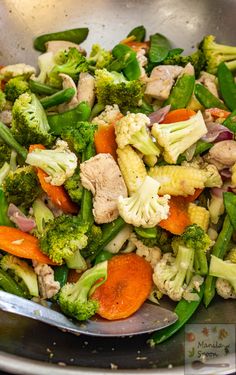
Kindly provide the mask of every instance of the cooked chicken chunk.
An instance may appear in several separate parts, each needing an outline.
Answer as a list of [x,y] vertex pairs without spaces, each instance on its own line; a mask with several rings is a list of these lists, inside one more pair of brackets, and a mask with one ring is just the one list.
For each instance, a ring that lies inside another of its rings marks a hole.
[[217,97],[219,97],[219,96],[216,83],[216,77],[213,75],[209,73],[203,71],[202,73],[201,71],[200,78],[199,77],[198,82],[202,83],[211,93]]
[[103,154],[101,153],[80,164],[82,186],[91,191],[94,197],[93,204],[93,213],[95,220],[95,222],[99,224],[111,222],[119,216],[117,205],[117,200],[119,196],[127,197],[127,189],[119,168],[113,157],[109,154]]
[[137,53],[136,57],[140,67],[141,73],[140,79],[142,80],[146,80],[147,78],[146,72],[144,68],[145,65],[146,67],[148,60],[146,56],[145,57],[146,52],[144,48],[140,48],[137,52]]
[[78,102],[87,101],[91,108],[93,106],[95,98],[95,80],[93,76],[88,73],[82,73],[84,72],[80,73],[80,76],[77,88],[78,92],[77,94]]
[[46,264],[45,264],[34,262],[33,264],[35,273],[37,274],[39,287],[40,295],[43,298],[51,298],[55,295],[57,294],[60,289],[60,284],[59,282],[54,280],[54,272],[52,268]]
[[209,152],[205,158],[208,163],[214,164],[217,168],[219,170],[232,167],[235,164],[236,160],[236,141],[232,140],[226,140],[217,143],[211,148]]
[[60,112],[64,112],[71,109],[75,108],[78,104],[77,93],[77,89],[75,84],[73,80],[69,75],[61,73],[61,74],[58,75],[62,78],[62,85],[63,89],[72,88],[76,89],[75,90],[75,94],[71,100],[69,102],[61,104],[58,107],[58,111]]
[[170,92],[175,80],[183,70],[183,68],[179,66],[164,65],[162,66],[158,66],[153,69],[145,90],[145,95],[147,95],[160,100],[166,100],[169,96]]

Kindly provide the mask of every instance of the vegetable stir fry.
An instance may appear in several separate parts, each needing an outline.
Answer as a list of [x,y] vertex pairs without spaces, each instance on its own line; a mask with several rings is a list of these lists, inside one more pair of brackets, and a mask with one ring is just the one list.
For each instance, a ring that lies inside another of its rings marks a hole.
[[236,47],[219,44],[212,35],[205,36],[193,54],[184,56],[182,48],[172,48],[170,41],[163,35],[156,33],[147,38],[144,26],[138,26],[110,51],[95,43],[88,54],[80,45],[88,34],[87,28],[77,29],[42,35],[34,40],[34,47],[43,53],[38,58],[39,72],[33,67],[23,63],[0,67],[0,289],[22,297],[39,301],[46,299],[58,304],[64,314],[81,321],[98,314],[108,320],[123,319],[133,314],[148,299],[161,304],[163,295],[176,302],[175,311],[179,319],[175,324],[152,335],[150,344],[155,345],[169,338],[185,324],[202,302],[207,308],[216,294],[226,299],[236,297],[236,141],[236,85],[233,71],[236,67]]

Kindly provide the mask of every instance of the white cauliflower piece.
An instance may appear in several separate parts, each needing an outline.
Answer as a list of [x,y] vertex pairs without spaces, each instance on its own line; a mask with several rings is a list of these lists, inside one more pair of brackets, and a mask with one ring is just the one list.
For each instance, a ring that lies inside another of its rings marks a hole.
[[6,125],[10,125],[12,121],[12,111],[10,110],[5,110],[1,112],[0,113],[0,121],[1,121]]
[[122,149],[128,145],[132,145],[144,155],[159,155],[160,151],[156,144],[152,140],[148,127],[150,124],[150,120],[145,114],[141,113],[130,113],[118,120],[115,124],[116,141],[119,148]]
[[47,52],[38,56],[38,64],[40,72],[38,76],[36,78],[35,75],[32,77],[30,77],[34,80],[38,82],[45,83],[47,79],[48,75],[54,66],[55,64],[54,54],[51,52]]
[[155,227],[160,221],[168,218],[169,208],[168,201],[170,197],[169,195],[165,195],[162,197],[158,197],[158,191],[161,184],[147,175],[144,180],[138,189],[131,197],[125,198],[121,196],[118,199],[118,208],[120,215],[126,223],[131,224],[138,227],[141,226],[145,228]]
[[118,106],[119,105],[116,104],[112,105],[108,105],[106,106],[104,111],[98,116],[94,118],[93,117],[92,123],[96,124],[99,126],[108,125],[108,124],[116,121],[122,116]]
[[236,299],[236,294],[233,288],[229,282],[229,281],[226,280],[222,278],[217,278],[216,285],[216,290],[218,295],[225,299]]
[[160,248],[156,246],[154,247],[149,247],[143,244],[143,242],[136,237],[135,233],[132,233],[130,237],[130,241],[136,246],[136,254],[142,257],[143,257],[151,264],[152,268],[154,268],[161,258],[161,252]]
[[39,289],[41,297],[44,298],[51,298],[59,292],[60,288],[60,283],[54,279],[54,272],[52,268],[46,264],[38,263],[35,261],[33,262],[34,270],[38,278]]
[[44,179],[51,184],[57,186],[63,185],[66,180],[73,175],[77,166],[77,158],[75,154],[71,152],[68,146],[67,142],[61,140],[57,140],[55,148],[51,150],[41,149],[36,149],[27,155],[26,163],[36,167],[38,167],[45,171],[49,175]]
[[23,63],[19,63],[17,64],[4,66],[4,67],[0,69],[0,74],[4,76],[4,78],[9,79],[13,77],[15,77],[19,75],[29,75],[29,76],[36,73],[36,69],[33,67],[29,65]]

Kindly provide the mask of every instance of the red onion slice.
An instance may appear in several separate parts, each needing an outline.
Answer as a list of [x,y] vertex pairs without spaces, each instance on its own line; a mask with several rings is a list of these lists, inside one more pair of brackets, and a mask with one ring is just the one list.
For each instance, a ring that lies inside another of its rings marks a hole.
[[168,105],[164,107],[159,109],[156,111],[148,115],[148,116],[150,120],[150,126],[151,126],[155,123],[161,123],[164,119],[165,117],[168,113],[170,111],[171,105]]
[[28,218],[22,213],[20,209],[18,209],[15,205],[11,203],[8,208],[8,212],[7,213],[11,221],[15,223],[18,228],[24,232],[29,232],[34,228],[36,227],[36,223],[35,222],[32,218]]
[[210,122],[206,124],[208,131],[208,133],[201,138],[203,141],[210,142],[219,142],[225,140],[232,140],[234,136],[233,131],[232,133],[229,129],[222,125],[216,122]]

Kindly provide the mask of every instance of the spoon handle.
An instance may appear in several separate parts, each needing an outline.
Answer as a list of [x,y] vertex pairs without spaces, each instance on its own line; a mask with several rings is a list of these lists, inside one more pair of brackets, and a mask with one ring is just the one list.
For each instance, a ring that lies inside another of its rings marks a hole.
[[225,368],[231,366],[227,363],[222,363],[214,364],[212,364],[208,363],[204,364],[204,367],[214,367],[221,368]]

